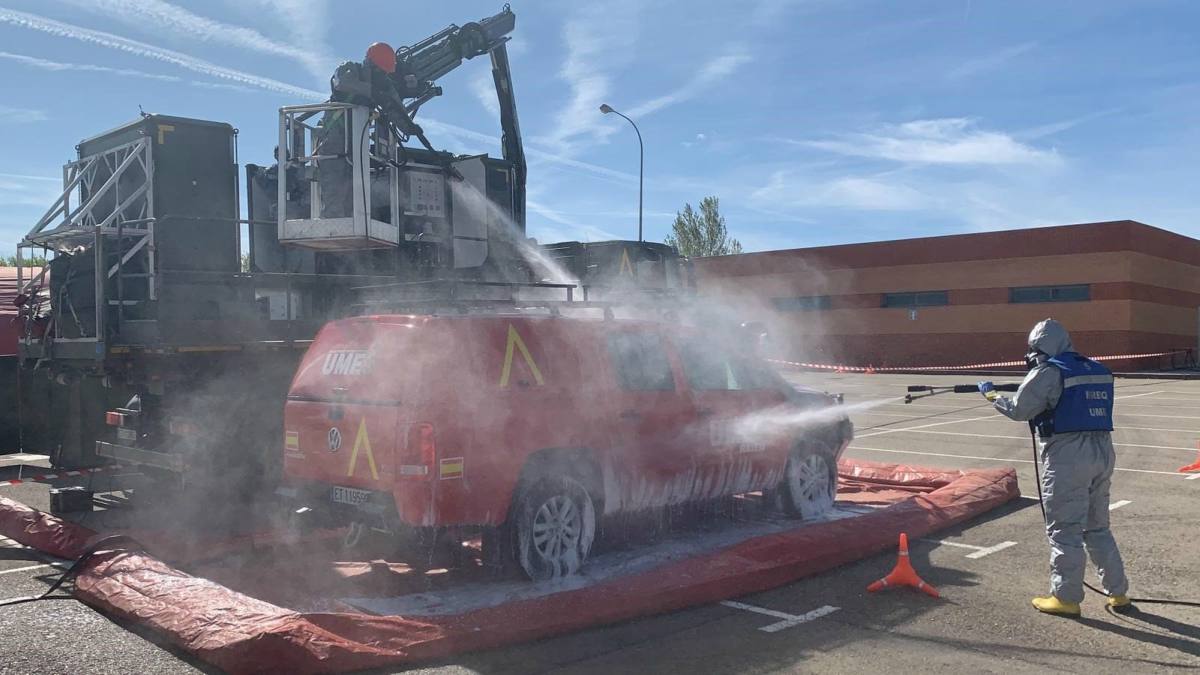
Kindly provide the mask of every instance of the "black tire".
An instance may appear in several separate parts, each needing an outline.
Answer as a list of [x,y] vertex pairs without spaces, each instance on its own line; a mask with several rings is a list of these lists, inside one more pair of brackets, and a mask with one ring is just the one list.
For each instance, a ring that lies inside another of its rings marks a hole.
[[517,497],[511,523],[514,530],[515,561],[529,579],[539,581],[569,576],[578,572],[589,555],[596,533],[596,515],[592,499],[582,484],[569,476],[542,477],[523,485]]
[[818,450],[814,451],[798,448],[791,453],[779,490],[783,509],[787,515],[805,520],[814,520],[822,518],[832,509],[836,497],[837,483],[837,469],[832,454]]

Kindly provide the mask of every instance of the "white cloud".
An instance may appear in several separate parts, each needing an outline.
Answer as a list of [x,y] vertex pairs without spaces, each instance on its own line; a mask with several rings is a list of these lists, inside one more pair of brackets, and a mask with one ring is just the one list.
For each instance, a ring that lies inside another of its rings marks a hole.
[[494,117],[498,118],[500,114],[499,106],[493,77],[490,69],[475,74],[470,81],[470,86],[472,93],[487,112]]
[[327,94],[245,72],[223,67],[183,53],[158,47],[105,32],[89,29],[23,12],[0,8],[0,22],[104,47],[178,66],[202,74],[246,85],[302,98],[309,101],[327,99]]
[[46,177],[15,174],[0,174],[0,204],[4,204],[7,210],[6,216],[20,218],[22,212],[35,213],[38,215],[29,217],[28,222],[23,224],[24,230],[28,230],[42,213],[60,194],[61,178],[53,179]]
[[[235,48],[288,59],[300,63],[318,80],[327,79],[332,72],[333,65],[317,44],[307,44],[295,41],[281,42],[272,39],[252,28],[224,23],[198,15],[189,10],[162,0],[64,0],[80,9],[97,13],[143,31],[147,31],[159,36],[166,34],[211,45]],[[285,5],[282,16],[288,16],[304,3],[267,3],[273,6]]]
[[4,173],[0,173],[0,178],[8,178],[20,180],[39,181],[61,183],[62,179],[61,177],[22,174]]
[[5,105],[0,105],[0,118],[6,122],[15,123],[26,123],[44,121],[48,119],[47,113],[41,110],[9,106]]
[[[338,59],[333,56],[333,49],[328,42],[328,29],[331,24],[328,0],[249,0],[250,4],[259,6],[273,11],[277,20],[287,29],[289,38],[311,52],[314,63],[324,69],[315,73],[323,84],[327,82],[337,64]],[[365,44],[362,51],[365,55]]]
[[741,46],[733,45],[726,48],[725,53],[705,63],[693,78],[673,91],[640,104],[626,112],[635,118],[651,114],[665,108],[690,99],[700,94],[713,91],[710,85],[731,75],[739,68],[752,60]]
[[1052,123],[1041,125],[1023,130],[1014,134],[1016,138],[1027,140],[1033,140],[1058,134],[1088,122],[1124,111],[1123,107],[1106,109],[1092,112],[1073,118]]
[[[285,94],[308,100],[326,100],[326,94],[250,73],[223,67],[179,52],[158,47],[105,32],[89,29],[31,14],[0,8],[0,22],[112,49],[174,65],[232,83]],[[568,168],[584,171],[599,177],[624,182],[637,181],[636,175],[572,158],[561,153],[527,145],[525,151],[530,160],[540,160]],[[424,117],[419,123],[430,133],[443,133],[488,144],[491,148],[497,144],[497,134],[487,134]],[[41,111],[24,111],[33,116]]]
[[198,81],[189,81],[189,84],[200,88],[218,90],[222,90],[248,93],[253,92],[257,91],[250,87],[244,85],[238,84],[220,82]]
[[994,53],[978,58],[965,61],[947,73],[947,77],[952,80],[963,79],[996,69],[1001,67],[1009,61],[1035,49],[1039,45],[1035,42],[1026,42],[1002,49]]
[[848,176],[822,180],[780,169],[772,174],[767,184],[751,193],[750,200],[758,206],[772,208],[776,210],[805,207],[816,208],[838,208],[873,211],[900,211],[917,210],[933,206],[933,201],[928,196],[913,188],[897,182],[887,182],[877,177]]
[[586,241],[619,239],[617,235],[593,225],[576,220],[561,212],[535,200],[527,199],[527,207],[531,212],[535,213],[552,222],[566,226],[571,229],[566,230],[542,228],[535,233],[540,235],[539,240],[547,241],[577,239]]
[[845,155],[917,164],[976,165],[1052,164],[1060,162],[1056,151],[1039,149],[1023,143],[1004,133],[977,129],[973,120],[965,118],[943,118],[913,121],[897,125],[888,125],[874,133],[848,134],[837,140],[821,141],[795,141],[796,144]]
[[607,134],[599,109],[611,91],[609,70],[620,66],[627,62],[635,44],[638,26],[638,6],[629,1],[616,8],[609,4],[588,4],[567,19],[563,29],[563,39],[567,48],[567,54],[559,74],[570,89],[568,101],[556,117],[553,129],[539,140],[560,152],[568,154],[581,136],[591,135],[595,141]]
[[122,76],[174,82],[180,82],[182,78],[176,76],[155,74],[133,69],[115,68],[91,64],[82,64],[53,61],[31,56],[0,51],[0,59],[4,59],[17,62],[28,66],[54,72],[85,72],[104,73]]
[[666,93],[630,106],[610,97],[617,93],[628,96],[625,92],[613,92],[612,75],[628,66],[635,51],[639,22],[639,5],[627,0],[617,7],[610,4],[589,4],[569,17],[564,25],[563,36],[568,51],[559,75],[570,88],[569,98],[557,116],[551,132],[537,139],[562,155],[572,154],[583,144],[602,142],[622,128],[624,121],[607,119],[598,111],[601,103],[609,103],[624,113],[637,119],[711,91],[712,84],[731,75],[751,59],[744,45],[729,44],[715,57],[701,65],[685,83]]
[[[637,175],[586,162],[533,146],[526,145],[524,149],[528,158],[545,161],[571,168],[583,170],[598,176],[627,182],[638,180]],[[428,134],[442,133],[493,145],[498,145],[497,135],[484,133],[439,121],[432,118],[425,118],[418,121]]]

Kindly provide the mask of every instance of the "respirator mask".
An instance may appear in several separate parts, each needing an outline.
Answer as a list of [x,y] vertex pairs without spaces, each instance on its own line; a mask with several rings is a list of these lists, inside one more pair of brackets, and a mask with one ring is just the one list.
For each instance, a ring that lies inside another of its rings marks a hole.
[[1025,359],[1027,370],[1031,370],[1045,362],[1050,358],[1047,354],[1037,349],[1033,349],[1025,355]]

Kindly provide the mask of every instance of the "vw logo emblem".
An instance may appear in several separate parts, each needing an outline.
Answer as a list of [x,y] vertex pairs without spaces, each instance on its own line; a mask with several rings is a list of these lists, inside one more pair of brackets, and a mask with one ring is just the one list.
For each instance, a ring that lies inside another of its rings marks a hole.
[[331,452],[335,452],[340,448],[342,441],[342,436],[340,430],[335,427],[328,430],[328,447]]

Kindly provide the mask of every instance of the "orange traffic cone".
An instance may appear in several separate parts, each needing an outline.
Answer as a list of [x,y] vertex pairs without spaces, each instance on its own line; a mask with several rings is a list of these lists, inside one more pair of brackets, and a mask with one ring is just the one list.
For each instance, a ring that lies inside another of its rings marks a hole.
[[897,564],[891,572],[883,578],[870,584],[867,588],[868,592],[875,592],[892,586],[910,586],[922,591],[935,598],[939,598],[940,594],[937,589],[925,583],[917,574],[910,562],[907,537],[906,533],[901,533],[899,537],[899,551]]
[[1200,455],[1198,455],[1197,460],[1190,464],[1179,468],[1177,472],[1183,473],[1187,473],[1200,472]]

